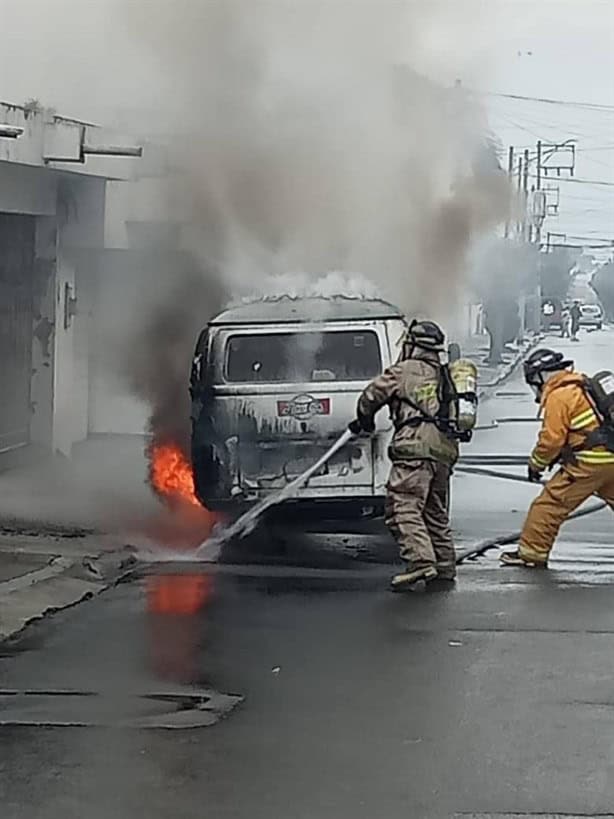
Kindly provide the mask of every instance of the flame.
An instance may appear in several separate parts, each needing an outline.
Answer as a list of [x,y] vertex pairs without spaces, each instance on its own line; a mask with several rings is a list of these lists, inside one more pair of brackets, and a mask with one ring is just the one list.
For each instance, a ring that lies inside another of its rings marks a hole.
[[149,480],[153,489],[166,506],[165,512],[148,523],[145,528],[153,539],[171,549],[189,550],[197,548],[211,533],[216,524],[224,521],[222,516],[202,505],[196,495],[191,465],[179,445],[167,442],[163,444],[151,443],[149,450]]
[[154,445],[151,449],[150,458],[150,480],[152,486],[159,496],[171,503],[181,503],[203,508],[196,496],[191,466],[179,447],[173,444]]

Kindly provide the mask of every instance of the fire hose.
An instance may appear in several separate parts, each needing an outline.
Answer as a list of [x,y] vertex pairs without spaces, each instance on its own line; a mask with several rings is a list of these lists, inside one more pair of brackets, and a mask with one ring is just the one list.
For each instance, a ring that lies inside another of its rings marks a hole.
[[[235,538],[242,538],[249,534],[256,526],[259,518],[270,508],[292,497],[354,436],[348,428],[314,464],[280,490],[261,500],[229,526],[214,531],[213,535],[201,544],[196,551],[196,557],[204,561],[216,561],[223,545]],[[514,465],[525,464],[527,459],[518,456],[506,455],[477,455],[463,458],[456,467],[457,471],[473,474],[480,474],[515,481],[528,482],[523,476],[477,467],[470,464]],[[456,563],[460,564],[467,560],[475,559],[491,549],[516,542],[520,536],[520,531],[511,534],[483,541],[457,555]],[[604,502],[599,502],[570,515],[567,520],[578,518],[600,510],[608,505]]]
[[[470,548],[458,553],[456,557],[456,564],[460,565],[467,560],[474,560],[492,549],[516,543],[521,535],[521,530],[513,533],[482,541]],[[460,472],[498,478],[527,483],[527,478],[520,475],[507,473],[494,470],[461,465],[455,468]],[[567,517],[566,522],[589,515],[606,508],[608,504],[603,501],[599,501],[573,513]],[[539,482],[543,485],[547,482],[543,480]]]
[[259,518],[270,508],[294,496],[300,488],[306,484],[312,476],[318,472],[328,461],[355,436],[348,428],[317,461],[300,475],[281,489],[260,501],[242,515],[231,525],[214,532],[212,537],[203,542],[196,551],[197,558],[207,561],[213,561],[217,558],[223,545],[234,538],[242,538],[249,534],[255,527]]
[[458,465],[473,465],[477,466],[481,465],[514,466],[526,466],[527,458],[522,456],[499,454],[476,454],[463,456],[458,461]]
[[[281,489],[258,502],[229,526],[215,529],[212,535],[197,548],[196,557],[205,561],[212,561],[216,560],[223,545],[235,538],[242,538],[251,533],[257,524],[259,518],[269,509],[291,498],[353,437],[354,433],[347,429],[317,461],[300,475]],[[524,463],[524,459],[513,456],[500,455],[488,456],[477,455],[462,459],[462,463],[483,463],[501,465]]]

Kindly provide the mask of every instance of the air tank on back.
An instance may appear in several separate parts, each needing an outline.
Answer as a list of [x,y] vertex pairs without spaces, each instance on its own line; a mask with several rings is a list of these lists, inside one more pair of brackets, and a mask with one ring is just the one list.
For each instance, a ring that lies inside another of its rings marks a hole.
[[459,358],[448,363],[449,375],[456,391],[454,419],[459,432],[470,438],[476,424],[478,403],[477,386],[477,367],[473,361],[463,358]]

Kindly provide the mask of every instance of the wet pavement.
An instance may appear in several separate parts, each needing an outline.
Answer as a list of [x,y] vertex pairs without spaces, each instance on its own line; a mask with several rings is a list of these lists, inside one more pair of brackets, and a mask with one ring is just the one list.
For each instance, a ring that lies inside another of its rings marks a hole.
[[[158,564],[93,600],[40,623],[0,649],[0,799],[2,819],[130,819],[144,814],[153,819],[207,817],[312,819],[483,816],[609,816],[614,805],[614,663],[612,659],[614,560],[611,512],[603,512],[568,525],[549,572],[497,568],[496,554],[462,567],[458,588],[450,593],[391,595],[386,589],[394,551],[377,525],[337,536],[294,534],[279,549],[279,537],[262,530],[258,539],[228,552],[222,565]],[[521,527],[524,509],[537,488],[472,476],[457,476],[454,486],[454,523],[462,545]],[[480,433],[471,451],[519,454],[529,450],[536,427],[524,422]],[[507,393],[484,405],[482,416],[531,415],[535,407],[516,379],[501,389]],[[580,367],[592,371],[608,365],[613,335],[603,332],[573,347]]]

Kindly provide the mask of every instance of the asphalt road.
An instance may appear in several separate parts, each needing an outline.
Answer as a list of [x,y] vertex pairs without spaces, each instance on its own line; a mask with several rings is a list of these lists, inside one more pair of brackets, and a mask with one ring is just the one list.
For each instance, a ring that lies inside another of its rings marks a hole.
[[[450,593],[395,596],[386,591],[392,551],[378,534],[320,538],[295,535],[283,554],[253,555],[239,549],[224,566],[156,565],[135,581],[35,626],[0,655],[0,816],[4,819],[185,819],[202,816],[239,819],[355,819],[425,817],[614,816],[614,663],[610,651],[614,633],[612,520],[609,512],[569,525],[557,549],[557,560],[549,573],[497,568],[495,556],[463,568],[458,589]],[[454,524],[462,544],[518,527],[534,487],[475,477],[457,477],[454,489]],[[503,424],[479,435],[471,451],[516,454],[528,451],[535,431],[533,424]],[[517,380],[482,409],[482,420],[533,414],[536,408]],[[592,371],[611,365],[612,333],[586,335],[572,348],[580,367]],[[258,543],[268,546],[266,531]]]

